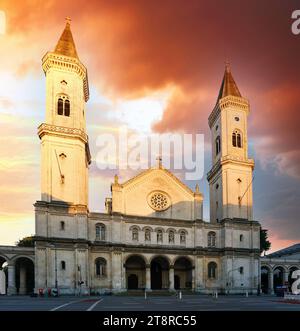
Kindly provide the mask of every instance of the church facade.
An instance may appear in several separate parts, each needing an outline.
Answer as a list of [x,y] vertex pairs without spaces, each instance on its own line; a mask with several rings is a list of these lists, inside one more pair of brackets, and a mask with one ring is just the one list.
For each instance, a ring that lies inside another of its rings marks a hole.
[[49,52],[43,57],[42,65],[46,78],[46,107],[45,122],[38,127],[38,134],[41,144],[41,200],[35,203],[36,240],[35,247],[35,290],[57,287],[61,294],[119,292],[130,290],[170,290],[183,289],[202,293],[221,292],[240,293],[246,291],[255,294],[260,283],[260,224],[252,219],[252,172],[254,168],[254,161],[248,157],[247,119],[249,112],[249,102],[241,94],[227,65],[216,105],[208,118],[212,141],[212,167],[207,176],[210,189],[210,222],[203,221],[203,196],[197,187],[194,192],[163,166],[160,159],[157,165],[122,183],[115,177],[111,186],[111,197],[106,199],[104,213],[92,213],[88,207],[88,168],[91,161],[85,116],[85,109],[89,96],[87,68],[80,62],[68,20],[66,26],[53,52]]

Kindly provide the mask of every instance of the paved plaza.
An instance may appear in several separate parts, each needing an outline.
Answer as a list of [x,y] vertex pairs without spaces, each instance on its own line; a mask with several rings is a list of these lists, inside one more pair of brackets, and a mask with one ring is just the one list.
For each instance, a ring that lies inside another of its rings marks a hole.
[[274,296],[220,296],[216,299],[211,296],[201,295],[184,295],[181,300],[175,296],[158,296],[145,298],[141,296],[115,296],[81,297],[36,298],[25,296],[0,296],[0,311],[228,311],[232,310],[237,311],[251,311],[255,310],[264,311],[300,311],[300,303],[296,303],[288,302],[282,298]]

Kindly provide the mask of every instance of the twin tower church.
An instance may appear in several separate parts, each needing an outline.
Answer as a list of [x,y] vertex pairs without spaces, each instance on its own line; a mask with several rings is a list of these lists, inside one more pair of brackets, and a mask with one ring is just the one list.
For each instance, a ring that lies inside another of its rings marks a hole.
[[243,291],[256,292],[260,282],[260,224],[252,219],[252,173],[255,161],[248,158],[247,129],[247,119],[249,112],[249,103],[241,95],[228,66],[225,71],[217,102],[209,117],[212,145],[212,167],[207,176],[210,189],[210,222],[203,221],[203,197],[199,190],[193,191],[159,163],[157,167],[151,168],[122,183],[116,177],[111,186],[111,197],[106,199],[106,213],[91,212],[88,207],[88,170],[91,160],[86,124],[86,106],[89,96],[87,69],[80,61],[68,22],[53,52],[49,52],[43,57],[42,65],[46,78],[46,111],[45,122],[38,127],[38,134],[41,144],[41,200],[35,203],[36,240],[35,247],[35,290],[57,286],[61,294],[86,293],[120,292],[128,289],[165,290],[184,289],[208,294],[213,291],[239,293]]

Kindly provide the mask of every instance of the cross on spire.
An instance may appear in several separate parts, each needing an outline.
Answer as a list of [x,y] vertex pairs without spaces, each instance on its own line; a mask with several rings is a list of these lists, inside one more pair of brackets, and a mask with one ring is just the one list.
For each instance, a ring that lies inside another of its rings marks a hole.
[[65,18],[66,22],[66,25],[64,30],[55,48],[54,53],[71,57],[79,59],[78,58],[78,57],[75,45],[70,26],[71,19],[68,17]]
[[229,61],[225,61],[225,66],[226,72],[230,72],[230,62]]
[[161,155],[158,155],[156,159],[157,161],[157,166],[160,170],[162,167],[162,159]]
[[225,63],[225,70],[224,75],[219,93],[217,100],[217,104],[219,100],[227,96],[231,96],[242,97],[240,92],[232,75],[232,74],[229,62],[227,60]]

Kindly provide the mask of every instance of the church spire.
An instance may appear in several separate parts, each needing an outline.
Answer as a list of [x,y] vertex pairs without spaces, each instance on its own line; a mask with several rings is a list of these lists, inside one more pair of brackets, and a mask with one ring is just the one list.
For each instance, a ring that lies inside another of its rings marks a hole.
[[242,97],[240,92],[235,82],[231,72],[230,65],[228,62],[225,65],[225,70],[223,79],[219,93],[217,100],[217,102],[222,98],[231,95],[231,96]]
[[67,17],[66,20],[66,25],[64,30],[55,48],[54,53],[76,58],[78,59],[78,57],[74,41],[70,27],[71,21],[71,19]]

